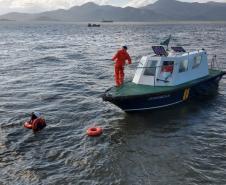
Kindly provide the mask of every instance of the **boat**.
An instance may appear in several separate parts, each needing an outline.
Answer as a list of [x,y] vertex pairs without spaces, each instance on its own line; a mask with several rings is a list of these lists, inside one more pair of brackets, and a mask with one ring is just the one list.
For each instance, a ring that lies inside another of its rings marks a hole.
[[89,23],[88,26],[89,27],[100,27],[100,24],[93,24]]
[[103,100],[112,103],[126,112],[139,111],[158,109],[175,105],[192,99],[200,96],[204,97],[218,91],[217,90],[219,82],[226,73],[220,69],[216,68],[217,61],[213,58],[211,62],[211,66],[208,65],[207,51],[205,49],[201,49],[188,52],[182,47],[171,47],[171,50],[165,48],[161,45],[151,47],[155,53],[153,55],[143,56],[137,66],[133,80],[129,81],[118,87],[113,87],[107,90],[102,96]]
[[100,22],[107,23],[113,23],[115,21],[111,20],[106,20],[104,19]]

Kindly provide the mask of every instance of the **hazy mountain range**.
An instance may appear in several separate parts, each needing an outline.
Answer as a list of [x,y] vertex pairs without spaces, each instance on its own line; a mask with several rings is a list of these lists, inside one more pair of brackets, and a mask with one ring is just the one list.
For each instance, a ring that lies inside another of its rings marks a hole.
[[74,21],[72,22],[86,21],[86,22],[106,20],[121,21],[226,21],[226,3],[209,2],[207,3],[193,3],[181,2],[174,0],[158,0],[158,1],[145,7],[137,8],[128,7],[124,8],[111,6],[108,5],[100,6],[94,3],[87,3],[81,6],[75,6],[67,10],[62,9],[35,14],[19,13],[14,12],[10,13],[0,16],[0,20],[30,21]]

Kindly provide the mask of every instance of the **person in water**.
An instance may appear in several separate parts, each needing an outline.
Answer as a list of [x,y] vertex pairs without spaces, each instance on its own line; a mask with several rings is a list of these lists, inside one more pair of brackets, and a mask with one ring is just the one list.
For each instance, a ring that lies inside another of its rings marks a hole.
[[112,59],[115,63],[115,82],[117,87],[123,84],[124,80],[124,67],[126,63],[127,60],[129,65],[130,63],[131,65],[132,61],[131,58],[127,51],[127,46],[124,46],[119,50],[118,51]]
[[31,123],[36,119],[42,116],[39,115],[41,114],[37,112],[32,112],[31,115],[30,123]]
[[46,125],[45,120],[42,118],[40,113],[36,112],[32,112],[31,115],[30,124],[32,124],[32,128],[34,132],[42,130]]

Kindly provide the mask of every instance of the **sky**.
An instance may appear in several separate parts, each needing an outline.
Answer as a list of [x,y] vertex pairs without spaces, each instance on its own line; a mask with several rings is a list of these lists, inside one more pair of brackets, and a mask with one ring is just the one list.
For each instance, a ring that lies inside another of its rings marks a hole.
[[[91,1],[101,5],[106,5],[104,4],[111,5],[125,7],[125,6],[140,7],[148,4],[153,3],[158,0],[0,0],[0,14],[3,14],[11,12],[21,12],[34,13],[63,8],[61,9],[67,9],[73,6],[77,5],[81,5],[87,2]],[[181,0],[179,1],[194,2],[199,2],[201,3],[211,1],[209,0]],[[225,2],[226,4],[226,0],[210,0],[212,1],[221,2]]]

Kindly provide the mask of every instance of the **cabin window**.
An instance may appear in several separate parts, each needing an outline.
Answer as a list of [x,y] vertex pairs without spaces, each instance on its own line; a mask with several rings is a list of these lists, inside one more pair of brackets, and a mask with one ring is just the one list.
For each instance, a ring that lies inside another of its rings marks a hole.
[[202,56],[201,55],[197,55],[196,57],[195,55],[193,62],[192,69],[196,68],[201,64]]
[[148,62],[145,68],[144,75],[151,76],[155,76],[157,62],[159,61],[148,61]]
[[164,61],[161,69],[161,72],[171,72],[172,74],[174,67],[174,61]]
[[179,70],[180,74],[182,72],[184,72],[188,70],[188,59],[184,59],[186,60],[181,61],[179,66]]

